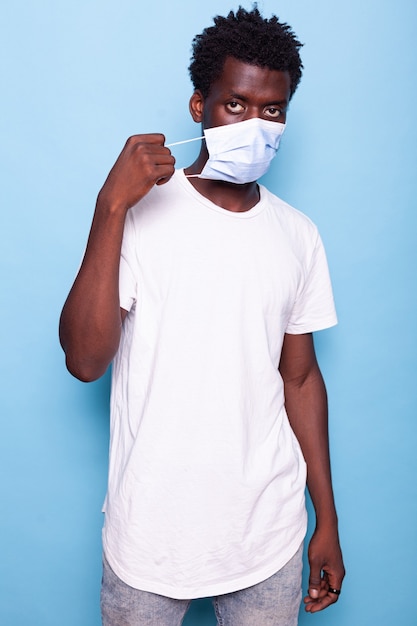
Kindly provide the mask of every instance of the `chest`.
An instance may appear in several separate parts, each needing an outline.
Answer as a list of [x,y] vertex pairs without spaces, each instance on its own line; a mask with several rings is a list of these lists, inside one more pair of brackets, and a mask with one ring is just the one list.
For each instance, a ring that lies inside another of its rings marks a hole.
[[255,219],[219,219],[218,215],[196,214],[186,219],[175,219],[175,215],[164,221],[160,220],[139,232],[136,249],[139,274],[137,299],[150,298],[154,301],[180,307],[195,314],[208,307],[213,310],[219,307],[224,314],[229,309],[234,316],[243,310],[256,309],[260,314],[287,317],[305,278],[305,270],[302,251],[297,250],[292,239],[278,221],[269,221],[259,216]]

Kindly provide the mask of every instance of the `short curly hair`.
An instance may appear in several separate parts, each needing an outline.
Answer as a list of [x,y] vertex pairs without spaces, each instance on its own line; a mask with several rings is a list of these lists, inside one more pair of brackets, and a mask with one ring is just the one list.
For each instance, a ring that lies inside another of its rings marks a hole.
[[200,90],[204,98],[208,96],[211,86],[221,75],[226,58],[231,57],[244,62],[273,70],[288,71],[290,78],[290,98],[293,95],[301,79],[303,67],[299,53],[302,44],[297,40],[289,24],[279,22],[278,18],[274,15],[269,19],[263,19],[255,3],[251,11],[247,11],[240,6],[236,14],[231,10],[227,17],[218,16],[214,17],[214,26],[204,29],[202,33],[194,37],[192,44],[192,53],[191,63],[188,69],[195,90]]

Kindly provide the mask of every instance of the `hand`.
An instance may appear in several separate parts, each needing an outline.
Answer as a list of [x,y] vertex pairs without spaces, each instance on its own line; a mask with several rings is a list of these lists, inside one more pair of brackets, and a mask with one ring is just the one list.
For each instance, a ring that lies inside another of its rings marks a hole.
[[119,208],[126,211],[146,195],[155,184],[162,184],[168,181],[174,173],[175,159],[168,148],[164,146],[165,138],[162,134],[147,134],[143,135],[135,135],[129,138],[117,160],[110,172],[99,194],[97,203],[113,210]]
[[345,573],[342,556],[337,533],[335,529],[329,531],[316,529],[310,542],[308,551],[308,555],[310,566],[310,574],[308,595],[304,598],[305,608],[307,612],[313,613],[324,609],[338,600],[339,596],[329,590],[332,589],[340,590]]

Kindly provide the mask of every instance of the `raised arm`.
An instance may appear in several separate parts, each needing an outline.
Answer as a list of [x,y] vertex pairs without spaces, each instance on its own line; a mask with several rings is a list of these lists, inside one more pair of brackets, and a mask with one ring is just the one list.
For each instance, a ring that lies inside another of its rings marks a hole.
[[340,590],[344,574],[344,569],[338,534],[338,523],[333,494],[331,478],[329,451],[327,397],[324,382],[316,359],[312,334],[303,335],[285,335],[279,370],[284,381],[286,409],[290,423],[299,442],[307,465],[307,483],[316,514],[316,528],[310,543],[308,552],[310,571],[308,596],[304,599],[306,610],[312,613],[323,609],[337,601],[338,595],[329,590]]
[[119,303],[119,267],[124,225],[127,211],[150,191],[153,185],[166,183],[174,172],[175,159],[164,145],[164,136],[160,134],[135,135],[128,140],[106,180],[98,196],[94,216],[83,261],[61,313],[59,333],[61,344],[66,355],[67,368],[76,377],[85,382],[96,380],[106,371],[118,348],[122,323],[125,312],[121,311]]

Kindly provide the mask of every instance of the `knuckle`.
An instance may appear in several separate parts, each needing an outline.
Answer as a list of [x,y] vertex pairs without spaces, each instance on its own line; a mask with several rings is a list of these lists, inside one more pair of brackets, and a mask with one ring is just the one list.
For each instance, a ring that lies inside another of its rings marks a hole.
[[128,146],[130,147],[136,144],[138,140],[138,137],[135,135],[133,135],[129,137],[126,142],[126,146]]

